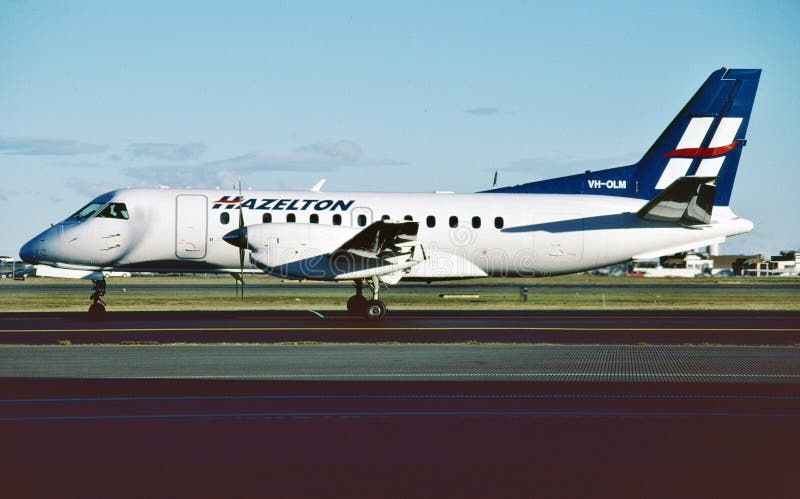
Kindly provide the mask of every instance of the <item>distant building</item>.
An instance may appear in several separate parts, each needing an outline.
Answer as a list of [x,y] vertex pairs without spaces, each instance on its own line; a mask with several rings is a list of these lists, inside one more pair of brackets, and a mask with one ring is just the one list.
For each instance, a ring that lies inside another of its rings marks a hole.
[[796,276],[800,275],[800,251],[796,251],[781,251],[779,255],[772,256],[769,262],[769,270],[771,275],[790,276]]
[[13,271],[14,263],[14,258],[7,256],[0,256],[0,276],[7,277],[7,274],[9,274]]
[[755,268],[764,261],[763,255],[744,255],[738,254],[736,255],[718,255],[713,257],[713,266],[712,275],[721,275],[742,276],[744,269],[751,268]]
[[[632,261],[627,264],[627,274],[642,277],[673,277],[724,276],[800,276],[800,251],[781,251],[779,255],[774,255],[768,260],[762,254],[752,255],[715,255],[699,251],[695,251],[666,256],[657,259]],[[614,266],[603,269],[598,269],[595,273],[608,276],[621,275],[620,266]]]
[[775,255],[768,259],[764,258],[762,254],[756,255],[722,255],[719,257],[715,257],[715,267],[730,266],[733,275],[740,276],[754,276],[758,277],[779,276],[797,276],[800,269],[800,252],[794,251],[781,251],[779,255]]
[[0,278],[4,278],[19,277],[25,275],[29,270],[30,266],[22,261],[16,260],[12,257],[4,256],[0,256]]
[[653,260],[635,261],[634,266],[631,272],[634,275],[646,277],[694,277],[706,275],[710,275],[713,263],[707,254],[691,252],[692,253],[680,253],[659,258],[658,261]]

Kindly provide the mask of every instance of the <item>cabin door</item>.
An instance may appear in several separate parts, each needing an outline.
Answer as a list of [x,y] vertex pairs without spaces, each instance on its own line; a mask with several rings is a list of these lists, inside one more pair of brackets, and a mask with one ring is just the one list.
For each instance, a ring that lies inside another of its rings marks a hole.
[[205,259],[207,248],[207,198],[203,195],[179,195],[176,199],[176,228],[175,251],[177,257],[183,259]]

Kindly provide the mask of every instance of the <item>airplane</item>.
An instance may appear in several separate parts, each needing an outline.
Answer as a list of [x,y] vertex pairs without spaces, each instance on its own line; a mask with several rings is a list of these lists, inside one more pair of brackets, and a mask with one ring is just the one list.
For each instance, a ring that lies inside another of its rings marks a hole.
[[[539,277],[575,273],[642,258],[651,258],[723,242],[728,237],[749,232],[754,225],[730,209],[731,195],[761,70],[723,68],[713,72],[636,164],[470,193],[322,192],[323,180],[309,190],[269,191],[209,190],[158,188],[120,189],[100,195],[73,214],[22,245],[19,256],[27,263],[38,265],[37,274],[93,280],[89,317],[103,318],[105,310],[106,275],[111,272],[201,273],[229,273],[244,285],[243,275],[259,272],[294,280],[353,281],[356,293],[346,301],[349,314],[378,320],[386,315],[386,304],[379,299],[380,288],[403,280],[432,281],[487,277]],[[371,289],[371,297],[364,297],[364,283]]]

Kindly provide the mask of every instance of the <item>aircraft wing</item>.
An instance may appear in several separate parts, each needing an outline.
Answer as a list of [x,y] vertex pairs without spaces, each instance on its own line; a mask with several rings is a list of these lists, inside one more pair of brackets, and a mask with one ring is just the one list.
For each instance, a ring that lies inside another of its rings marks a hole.
[[371,275],[377,275],[386,283],[393,284],[399,281],[406,270],[427,258],[417,238],[419,223],[411,221],[394,222],[384,221],[377,221],[366,227],[331,253],[331,262],[348,256],[351,261],[354,259],[362,262],[360,270],[351,269],[338,277],[361,278]]
[[636,213],[642,218],[653,221],[680,223],[686,225],[704,225],[710,223],[716,190],[714,183],[717,177],[704,177],[689,176],[678,178]]
[[419,223],[411,221],[396,222],[378,221],[368,226],[358,233],[331,253],[336,255],[346,252],[362,257],[389,260],[393,258],[410,252],[411,248],[418,246],[416,241]]

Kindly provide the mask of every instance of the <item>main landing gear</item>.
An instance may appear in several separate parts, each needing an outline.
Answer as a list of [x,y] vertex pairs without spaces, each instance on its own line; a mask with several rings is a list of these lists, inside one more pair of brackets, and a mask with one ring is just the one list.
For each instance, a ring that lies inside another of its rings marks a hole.
[[92,280],[94,286],[90,298],[94,302],[90,306],[88,312],[90,320],[102,320],[105,313],[105,303],[102,298],[106,293],[106,283],[105,279],[100,280]]
[[380,284],[378,277],[373,277],[369,285],[372,291],[373,297],[370,301],[363,296],[363,282],[360,280],[354,280],[356,290],[356,294],[347,300],[347,311],[352,315],[359,315],[371,319],[382,319],[386,314],[386,305],[378,299]]

